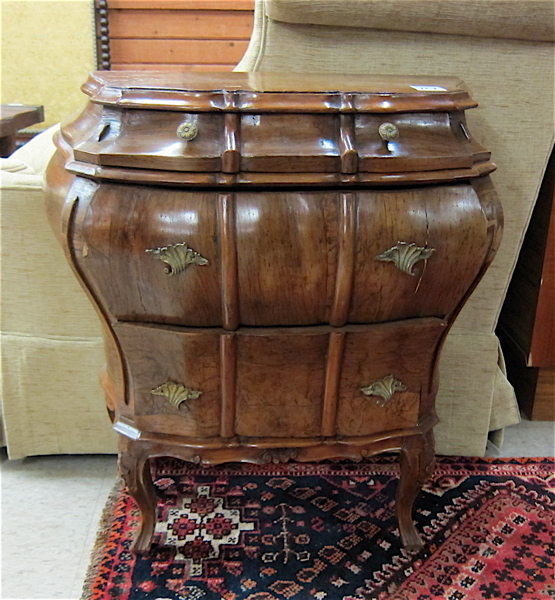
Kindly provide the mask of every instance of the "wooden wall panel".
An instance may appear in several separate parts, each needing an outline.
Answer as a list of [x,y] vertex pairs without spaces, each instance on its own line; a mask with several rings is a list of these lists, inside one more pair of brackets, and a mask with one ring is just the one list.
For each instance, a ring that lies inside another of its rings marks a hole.
[[172,40],[160,39],[156,40],[140,39],[123,40],[119,39],[111,39],[111,49],[112,65],[140,63],[155,65],[160,63],[165,64],[216,64],[229,65],[229,71],[239,62],[247,47],[247,42],[220,40]]
[[546,248],[544,258],[534,325],[529,356],[529,363],[533,366],[555,369],[555,208],[555,194],[552,188],[552,202]]
[[253,19],[251,11],[189,10],[141,10],[110,10],[109,15],[110,23],[110,34],[113,38],[166,39],[230,39],[249,40],[253,25]]
[[506,358],[508,377],[514,387],[521,409],[531,420],[555,420],[555,200],[555,152],[553,151],[546,172],[501,313],[497,330]]
[[116,70],[132,70],[181,69],[187,71],[230,71],[239,62],[246,50],[252,32],[254,0],[96,0],[98,67]]

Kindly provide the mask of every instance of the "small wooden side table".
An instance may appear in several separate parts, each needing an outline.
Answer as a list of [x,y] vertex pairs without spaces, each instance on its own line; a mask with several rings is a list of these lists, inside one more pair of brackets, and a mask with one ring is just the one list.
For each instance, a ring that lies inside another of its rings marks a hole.
[[43,106],[38,106],[18,104],[2,104],[0,107],[0,157],[8,157],[16,150],[16,136],[17,132],[24,128],[44,121],[44,110]]

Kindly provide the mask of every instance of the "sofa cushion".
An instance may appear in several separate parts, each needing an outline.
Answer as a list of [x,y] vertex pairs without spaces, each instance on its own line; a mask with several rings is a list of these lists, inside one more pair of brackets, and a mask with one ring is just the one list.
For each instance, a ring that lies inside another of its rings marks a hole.
[[427,0],[423,1],[405,0],[282,0],[266,4],[266,14],[271,19],[287,23],[379,29],[402,31],[452,34],[479,37],[505,38],[538,41],[555,41],[554,17],[555,13],[552,0],[473,0]]

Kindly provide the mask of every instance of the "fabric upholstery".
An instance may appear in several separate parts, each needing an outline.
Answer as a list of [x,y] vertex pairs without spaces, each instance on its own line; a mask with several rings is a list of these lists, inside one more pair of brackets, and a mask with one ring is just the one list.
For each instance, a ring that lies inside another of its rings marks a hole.
[[352,1],[256,0],[255,31],[246,54],[236,70],[245,71],[278,71],[432,75],[458,76],[466,82],[480,107],[467,112],[470,132],[489,149],[498,168],[492,177],[504,209],[505,229],[502,244],[493,264],[459,316],[447,340],[440,364],[440,386],[436,404],[441,421],[436,430],[438,453],[480,455],[484,453],[489,432],[518,422],[519,416],[514,393],[506,378],[494,331],[499,313],[553,144],[553,42],[553,25],[553,2],[513,2],[498,0],[362,0]]
[[57,126],[39,135],[7,159],[0,160],[1,189],[2,281],[1,347],[2,353],[2,408],[5,439],[11,459],[37,454],[72,453],[111,453],[116,451],[116,435],[112,432],[97,374],[105,361],[100,326],[94,310],[77,282],[47,221],[44,208],[43,176],[46,166],[54,151],[52,136]]
[[267,17],[279,22],[340,27],[350,27],[443,34],[450,34],[489,38],[503,38],[536,41],[555,41],[555,8],[552,0],[425,0],[420,2],[413,0],[332,0],[323,2],[311,0],[279,0],[267,3]]

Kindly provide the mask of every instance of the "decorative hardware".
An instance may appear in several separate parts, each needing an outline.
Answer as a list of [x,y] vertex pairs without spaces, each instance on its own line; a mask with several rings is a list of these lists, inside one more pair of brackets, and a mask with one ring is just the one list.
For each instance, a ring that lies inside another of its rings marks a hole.
[[187,122],[180,124],[177,128],[176,132],[178,136],[182,139],[186,141],[191,141],[197,136],[198,132],[198,126],[193,122]]
[[168,400],[174,407],[179,409],[181,404],[189,400],[199,398],[202,392],[190,389],[179,383],[171,381],[167,381],[151,391],[152,395],[166,396]]
[[389,122],[385,122],[380,125],[378,131],[380,136],[384,141],[388,142],[393,141],[399,138],[399,131],[397,127],[393,124]]
[[392,262],[403,272],[414,277],[416,274],[413,270],[414,265],[419,261],[429,259],[435,251],[435,249],[426,247],[419,247],[414,243],[398,242],[396,245],[375,257],[375,260],[386,262],[388,261]]
[[169,275],[174,275],[183,271],[191,264],[204,265],[208,265],[208,260],[195,251],[188,247],[187,243],[179,243],[155,249],[147,249],[146,252],[152,254],[155,258],[164,262],[168,265],[163,271]]
[[378,396],[382,398],[376,400],[377,405],[381,407],[385,406],[397,391],[404,391],[408,388],[399,380],[395,379],[392,375],[389,375],[365,387],[360,388],[360,391],[367,396]]

